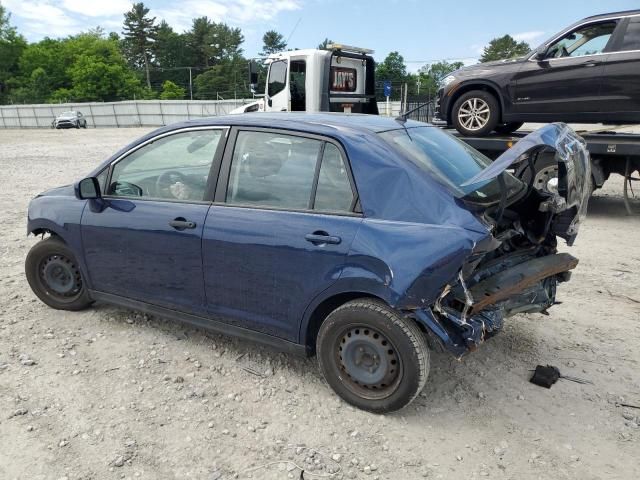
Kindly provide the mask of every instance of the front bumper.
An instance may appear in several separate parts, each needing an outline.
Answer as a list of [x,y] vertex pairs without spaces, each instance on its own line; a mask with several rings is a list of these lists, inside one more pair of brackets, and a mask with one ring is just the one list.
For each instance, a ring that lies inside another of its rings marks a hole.
[[445,88],[440,88],[436,96],[435,101],[435,114],[436,118],[444,122],[448,122],[447,114],[448,108],[448,98],[445,94]]
[[69,121],[63,120],[61,121],[56,121],[54,125],[56,129],[57,128],[77,128],[77,123],[72,121]]

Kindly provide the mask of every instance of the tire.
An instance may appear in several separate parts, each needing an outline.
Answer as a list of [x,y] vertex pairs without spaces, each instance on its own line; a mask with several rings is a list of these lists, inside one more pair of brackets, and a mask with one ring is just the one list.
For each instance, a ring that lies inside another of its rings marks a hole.
[[518,130],[525,123],[523,122],[509,122],[507,123],[499,124],[495,127],[494,131],[500,134],[510,134]]
[[75,127],[76,129],[80,129],[80,124],[78,123],[76,123]]
[[316,349],[320,368],[328,384],[345,401],[361,409],[376,413],[385,413],[398,410],[411,403],[424,387],[429,373],[429,353],[426,337],[414,322],[403,317],[379,300],[359,299],[348,302],[330,313],[321,325],[316,342]]
[[457,99],[453,106],[451,116],[453,125],[459,133],[465,136],[478,137],[485,136],[492,132],[498,124],[500,116],[500,109],[498,101],[492,94],[481,90],[473,90],[462,95]]
[[86,129],[87,127],[87,123],[84,123],[82,126],[83,129]]
[[28,282],[32,290],[40,300],[54,309],[75,311],[85,309],[93,303],[90,297],[73,253],[64,242],[54,237],[50,237],[34,245],[28,253],[25,263],[25,271]]

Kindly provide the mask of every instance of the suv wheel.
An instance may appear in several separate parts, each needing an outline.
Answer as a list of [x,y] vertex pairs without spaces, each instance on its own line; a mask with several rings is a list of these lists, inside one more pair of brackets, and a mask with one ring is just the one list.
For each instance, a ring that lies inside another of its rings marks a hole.
[[452,111],[452,121],[457,131],[463,135],[468,136],[484,136],[493,131],[498,123],[500,114],[498,101],[493,95],[485,91],[479,90],[475,90],[463,94],[454,104]]
[[34,245],[28,253],[25,264],[25,272],[29,284],[34,293],[46,304],[52,308],[64,310],[81,310],[91,305],[92,301],[89,296],[76,260],[72,252],[65,243],[55,237],[50,237]]
[[316,344],[319,364],[324,377],[334,391],[347,402],[359,408],[377,413],[391,412],[405,407],[420,393],[426,382],[429,370],[429,353],[425,336],[411,319],[406,319],[380,301],[367,299],[361,299],[346,303],[332,312],[321,325]]

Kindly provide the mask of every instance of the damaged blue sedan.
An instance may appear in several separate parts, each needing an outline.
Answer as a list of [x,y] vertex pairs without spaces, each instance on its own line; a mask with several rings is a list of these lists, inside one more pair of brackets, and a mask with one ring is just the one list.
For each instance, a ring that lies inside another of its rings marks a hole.
[[[444,348],[458,359],[501,330],[505,317],[522,312],[544,312],[554,304],[558,284],[567,280],[578,259],[556,250],[559,238],[572,245],[585,211],[592,181],[584,142],[563,124],[551,124],[525,138],[494,162],[438,128],[422,123],[374,116],[288,113],[284,114],[252,114],[196,120],[163,127],[125,147],[76,184],[49,190],[31,201],[28,214],[28,233],[45,237],[31,248],[26,260],[26,276],[35,294],[51,308],[79,311],[97,301],[126,307],[317,357],[326,382],[347,402],[371,412],[390,412],[408,405],[424,387],[429,371],[429,348]],[[551,156],[558,162],[558,177],[541,188],[532,181],[536,163]]]

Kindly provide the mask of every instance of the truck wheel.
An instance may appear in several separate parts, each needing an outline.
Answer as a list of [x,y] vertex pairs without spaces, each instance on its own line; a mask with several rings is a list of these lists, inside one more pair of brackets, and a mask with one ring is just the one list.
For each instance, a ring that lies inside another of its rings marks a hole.
[[510,134],[518,130],[525,123],[523,122],[509,122],[507,123],[499,124],[495,127],[494,131],[500,134]]
[[485,91],[479,90],[475,90],[463,94],[454,104],[452,111],[452,121],[457,131],[464,136],[470,136],[477,137],[484,136],[493,131],[498,123],[500,112],[498,101],[493,95]]
[[425,385],[429,371],[429,353],[426,338],[415,323],[403,317],[380,301],[368,299],[360,299],[346,303],[332,312],[321,325],[316,344],[319,366],[326,380],[333,390],[345,401],[361,409],[377,413],[391,412],[405,407],[418,395]]
[[81,310],[91,305],[92,301],[89,296],[76,260],[72,252],[65,243],[55,237],[50,237],[34,245],[28,253],[25,264],[25,271],[28,282],[32,290],[44,303],[53,308],[63,310]]

